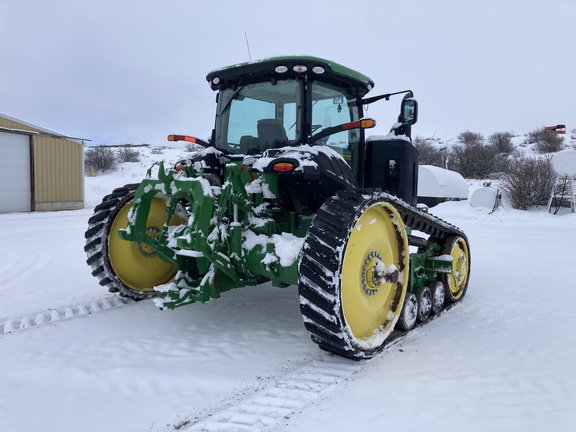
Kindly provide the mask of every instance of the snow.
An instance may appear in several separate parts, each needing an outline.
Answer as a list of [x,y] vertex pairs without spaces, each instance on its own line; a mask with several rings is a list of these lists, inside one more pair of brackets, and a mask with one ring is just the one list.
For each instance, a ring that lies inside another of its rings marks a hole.
[[[342,156],[329,147],[321,146],[316,146],[304,145],[298,147],[298,151],[295,151],[293,147],[284,147],[277,149],[269,150],[265,151],[263,157],[259,158],[252,166],[252,168],[258,171],[262,171],[269,166],[270,163],[277,158],[291,159],[297,162],[298,165],[296,166],[295,171],[303,171],[304,167],[309,167],[316,168],[317,166],[316,162],[312,159],[312,155],[317,155],[321,153],[333,158],[342,159]],[[270,156],[271,152],[274,156]]]
[[456,199],[464,199],[468,198],[468,186],[465,179],[459,173],[430,165],[420,165],[418,175],[418,195],[422,197],[447,198]]
[[[491,209],[471,207],[467,201],[441,203],[430,212],[463,229],[470,239],[472,269],[468,294],[462,303],[370,361],[352,362],[320,351],[303,328],[296,287],[277,289],[268,284],[224,293],[220,299],[160,312],[151,301],[123,303],[100,287],[85,263],[84,233],[95,204],[115,187],[139,181],[156,155],[149,154],[139,164],[122,164],[117,172],[86,178],[87,209],[62,212],[0,214],[0,430],[22,432],[181,431],[366,431],[392,429],[455,432],[497,431],[572,432],[576,423],[576,330],[576,285],[573,274],[576,237],[576,214],[553,216],[540,209],[527,212],[501,208],[489,215]],[[163,157],[174,163],[185,153],[179,149],[166,149]]]

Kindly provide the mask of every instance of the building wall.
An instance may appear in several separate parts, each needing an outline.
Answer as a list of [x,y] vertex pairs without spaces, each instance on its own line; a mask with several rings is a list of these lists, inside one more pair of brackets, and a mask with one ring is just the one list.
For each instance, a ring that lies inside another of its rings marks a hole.
[[35,210],[40,211],[47,211],[69,209],[79,209],[84,207],[84,186],[83,157],[83,145],[59,138],[35,135],[33,136],[34,170]]

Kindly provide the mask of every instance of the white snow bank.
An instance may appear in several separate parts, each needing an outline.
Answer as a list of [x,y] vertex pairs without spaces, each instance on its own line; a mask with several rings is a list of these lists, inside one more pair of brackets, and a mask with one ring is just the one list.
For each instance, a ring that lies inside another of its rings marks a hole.
[[459,173],[430,165],[420,165],[418,176],[418,197],[444,198],[449,199],[464,200],[468,198],[468,185],[463,177]]

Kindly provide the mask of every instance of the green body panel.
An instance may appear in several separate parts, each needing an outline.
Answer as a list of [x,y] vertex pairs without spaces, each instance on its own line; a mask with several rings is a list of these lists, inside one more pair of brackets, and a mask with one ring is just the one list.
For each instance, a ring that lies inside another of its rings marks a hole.
[[[176,264],[178,271],[172,283],[167,286],[157,287],[157,291],[165,293],[163,307],[172,308],[194,302],[205,302],[231,289],[256,284],[263,278],[270,279],[275,286],[284,287],[298,282],[297,255],[287,258],[275,250],[302,242],[311,218],[306,218],[298,230],[293,219],[283,214],[276,218],[263,202],[263,183],[271,193],[278,190],[277,178],[272,175],[253,173],[239,162],[228,162],[225,167],[225,183],[220,187],[213,186],[190,166],[179,171],[165,168],[161,163],[155,179],[149,174],[137,189],[128,218],[128,226],[118,232],[122,239],[146,244],[154,249],[163,260]],[[148,234],[146,224],[151,202],[154,197],[165,198],[168,211],[167,219],[161,232],[154,236]],[[188,224],[170,228],[168,222],[182,204],[189,206]],[[235,215],[235,220],[227,220],[226,215]]]
[[[415,292],[421,286],[429,285],[438,279],[438,274],[450,274],[452,271],[452,257],[448,255],[439,255],[441,247],[433,242],[428,241],[425,248],[422,252],[412,253],[410,255],[409,292]],[[407,226],[407,232],[411,233],[411,228]]]

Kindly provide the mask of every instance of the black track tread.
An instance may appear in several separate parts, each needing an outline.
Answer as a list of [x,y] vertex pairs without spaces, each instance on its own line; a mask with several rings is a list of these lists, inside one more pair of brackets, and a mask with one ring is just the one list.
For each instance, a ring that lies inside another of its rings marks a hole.
[[117,188],[103,198],[102,202],[94,208],[94,213],[88,221],[88,228],[85,233],[86,242],[84,249],[87,255],[86,263],[92,268],[91,274],[98,279],[99,284],[114,293],[118,292],[121,296],[139,300],[151,297],[155,293],[147,293],[135,291],[129,288],[119,280],[112,269],[105,251],[109,234],[110,226],[116,214],[125,204],[132,199],[139,184],[127,184],[127,185]]
[[[311,339],[323,349],[345,357],[355,359],[370,358],[414,330],[403,331],[396,328],[381,346],[367,351],[357,349],[347,336],[344,320],[339,310],[336,289],[338,283],[333,280],[335,272],[339,270],[338,255],[334,252],[339,248],[343,248],[352,222],[365,203],[372,198],[392,204],[399,213],[405,225],[427,234],[442,246],[449,239],[454,236],[460,236],[468,243],[466,235],[458,228],[434,216],[420,210],[391,195],[373,190],[345,190],[328,199],[317,213],[306,237],[300,260],[299,270],[300,278],[299,284],[300,306],[306,329],[311,333]],[[434,319],[455,305],[449,301],[439,313],[431,316],[426,322],[418,324],[414,329]]]

